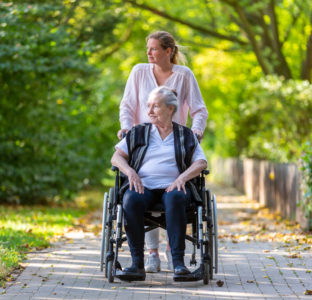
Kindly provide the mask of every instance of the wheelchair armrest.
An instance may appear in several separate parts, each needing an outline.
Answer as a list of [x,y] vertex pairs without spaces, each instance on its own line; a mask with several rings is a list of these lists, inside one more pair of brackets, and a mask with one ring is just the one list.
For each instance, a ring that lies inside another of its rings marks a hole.
[[119,170],[118,167],[112,166],[111,169],[113,171],[118,171]]

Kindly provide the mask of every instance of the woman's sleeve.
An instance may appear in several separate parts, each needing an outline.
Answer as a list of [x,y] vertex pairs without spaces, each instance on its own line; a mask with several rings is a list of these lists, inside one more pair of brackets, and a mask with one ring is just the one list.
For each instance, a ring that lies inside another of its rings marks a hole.
[[192,163],[193,163],[198,160],[205,160],[207,163],[207,160],[203,151],[199,143],[197,143],[197,145],[193,154],[192,159]]
[[194,75],[192,71],[190,69],[189,71],[188,86],[186,100],[188,104],[189,108],[190,115],[193,121],[192,122],[192,130],[196,129],[203,133],[205,129],[208,116],[208,112],[205,104],[202,97],[198,84]]
[[138,68],[134,67],[131,72],[128,78],[121,103],[120,104],[120,115],[119,113],[120,119],[121,129],[125,129],[129,130],[133,127],[135,120],[135,114],[137,110],[136,108],[138,103],[138,78],[137,69]]
[[126,154],[129,155],[128,150],[127,144],[126,142],[126,138],[123,138],[119,143],[115,145],[115,150],[120,149]]

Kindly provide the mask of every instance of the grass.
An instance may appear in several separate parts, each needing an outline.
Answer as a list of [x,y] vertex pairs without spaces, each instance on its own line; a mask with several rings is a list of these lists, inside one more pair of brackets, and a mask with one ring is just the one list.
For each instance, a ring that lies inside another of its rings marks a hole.
[[56,236],[62,236],[65,230],[78,224],[78,220],[84,216],[92,210],[100,207],[103,195],[103,189],[94,189],[81,192],[76,199],[74,203],[68,204],[64,207],[28,206],[10,206],[4,205],[0,206],[0,282],[2,285],[4,281],[13,270],[19,267],[20,263],[25,259],[28,252],[49,247]]

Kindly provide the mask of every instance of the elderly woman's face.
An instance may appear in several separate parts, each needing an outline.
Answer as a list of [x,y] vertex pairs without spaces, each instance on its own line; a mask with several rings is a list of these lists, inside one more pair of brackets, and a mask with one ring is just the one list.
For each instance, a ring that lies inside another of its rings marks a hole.
[[172,121],[172,116],[174,111],[174,107],[173,106],[169,106],[169,107],[165,104],[160,95],[156,94],[149,96],[149,98],[147,104],[148,111],[148,115],[152,124],[159,125],[165,124]]

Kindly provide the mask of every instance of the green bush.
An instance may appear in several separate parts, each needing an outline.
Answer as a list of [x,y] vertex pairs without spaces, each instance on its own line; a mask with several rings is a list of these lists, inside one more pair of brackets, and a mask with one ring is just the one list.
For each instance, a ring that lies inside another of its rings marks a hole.
[[107,100],[110,96],[110,89],[96,86],[99,71],[87,61],[92,50],[92,38],[89,43],[74,35],[63,19],[67,12],[61,1],[56,1],[52,4],[24,4],[0,3],[1,22],[0,27],[0,176],[0,202],[19,203],[26,204],[42,202],[51,199],[57,201],[71,198],[77,190],[91,183],[100,183],[107,169],[117,126],[114,120],[115,103]]
[[302,147],[309,139],[312,126],[312,85],[306,81],[286,80],[276,77],[270,76],[253,83],[247,84],[246,88],[242,95],[242,101],[236,114],[236,138],[235,142],[241,156],[282,162],[297,161],[302,151]]
[[[312,218],[312,146],[311,142],[307,142],[304,147],[300,162],[301,166],[301,170],[302,178],[301,176],[302,197],[301,201],[297,204],[302,207],[303,212],[304,212],[306,217],[312,221],[311,216]],[[310,223],[309,227],[312,228],[312,223]]]

